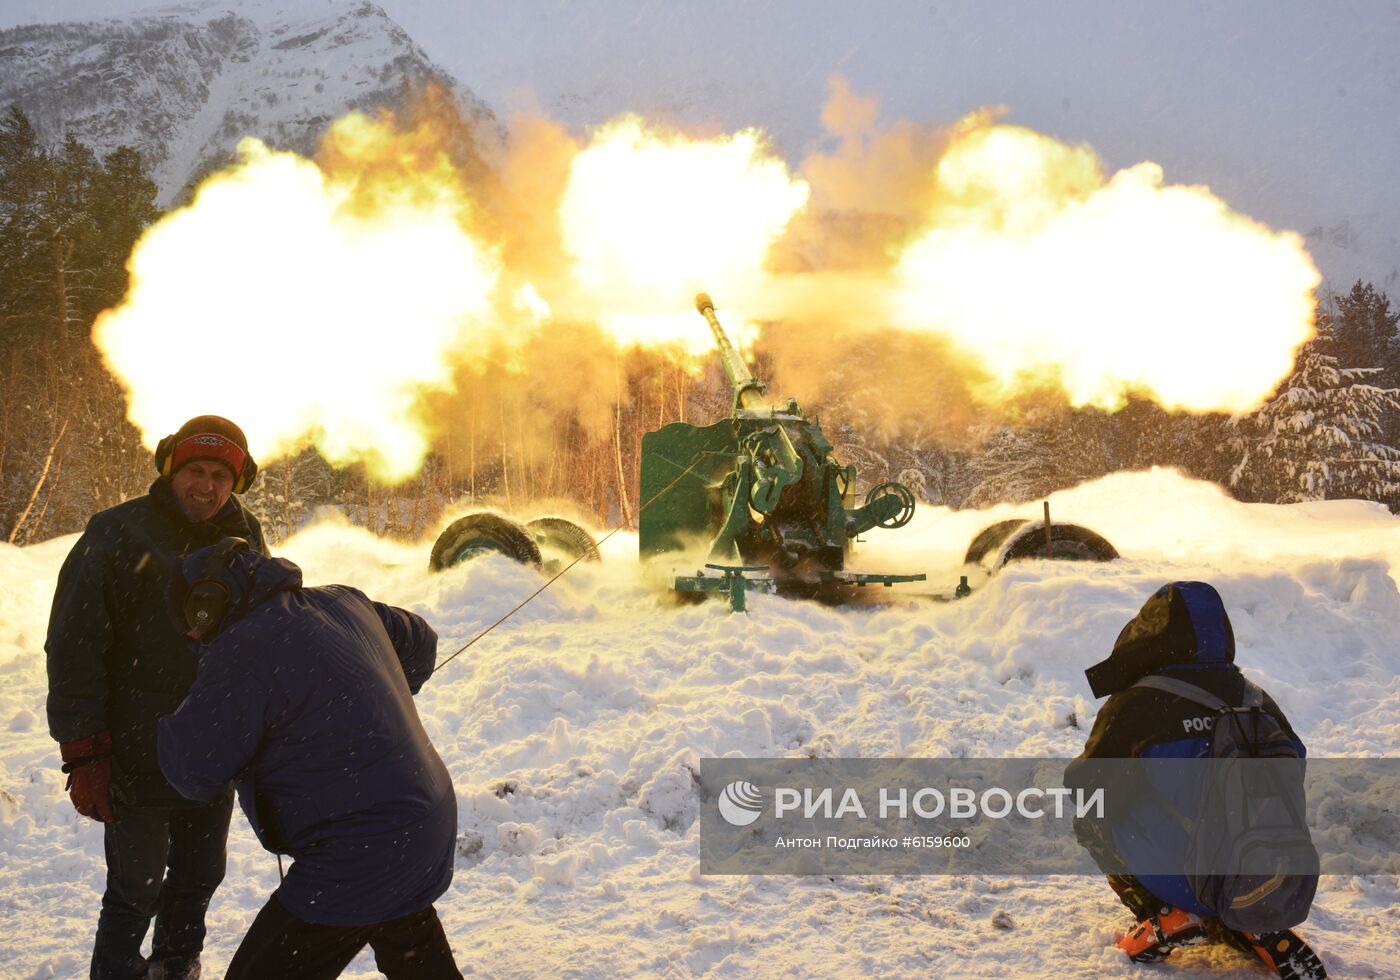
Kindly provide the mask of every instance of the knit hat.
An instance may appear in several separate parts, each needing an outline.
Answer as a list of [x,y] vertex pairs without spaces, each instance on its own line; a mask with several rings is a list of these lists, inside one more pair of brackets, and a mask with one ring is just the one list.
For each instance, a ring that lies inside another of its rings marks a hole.
[[161,440],[156,451],[156,464],[162,475],[173,475],[189,462],[205,459],[221,462],[228,466],[237,482],[251,482],[248,464],[252,462],[248,454],[246,437],[240,428],[232,422],[219,416],[207,415],[190,419],[176,433]]

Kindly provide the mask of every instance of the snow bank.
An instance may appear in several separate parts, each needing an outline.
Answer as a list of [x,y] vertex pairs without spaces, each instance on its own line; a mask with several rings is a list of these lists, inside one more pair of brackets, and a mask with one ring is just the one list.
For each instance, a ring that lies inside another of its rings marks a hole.
[[[1236,629],[1240,663],[1283,704],[1314,755],[1395,755],[1400,750],[1399,521],[1375,506],[1348,501],[1281,507],[1237,504],[1212,487],[1166,471],[1116,475],[1052,497],[1053,516],[1100,529],[1128,558],[1105,566],[1025,562],[988,581],[967,601],[943,604],[900,597],[888,605],[838,609],[754,595],[749,616],[727,616],[721,603],[681,607],[647,587],[635,564],[635,535],[615,534],[600,565],[581,565],[432,678],[416,703],[456,783],[461,814],[456,881],[438,905],[463,970],[508,976],[567,971],[583,975],[819,973],[942,976],[1141,976],[1110,945],[1128,917],[1102,882],[1088,878],[980,877],[709,878],[698,875],[695,767],[704,756],[1071,756],[1080,749],[1097,710],[1081,671],[1103,655],[1148,593],[1169,579],[1207,578],[1221,590]],[[83,972],[102,885],[101,830],[75,816],[62,794],[56,749],[45,733],[42,640],[56,572],[73,538],[22,549],[0,547],[0,724],[7,732],[0,773],[0,936],[26,938],[0,948],[0,976],[67,976]],[[443,659],[541,585],[536,572],[491,558],[434,577],[426,572],[428,544],[399,545],[328,518],[288,541],[280,552],[302,565],[309,585],[340,580],[422,613],[439,629]],[[1400,976],[1400,890],[1394,877],[1325,878],[1307,933],[1337,976]],[[905,531],[868,534],[860,564],[925,568],[936,591],[952,587],[965,544],[982,525],[1039,507],[964,513],[924,507]],[[276,881],[276,864],[235,815],[228,878],[211,907],[207,964],[217,974]],[[1173,976],[1258,977],[1249,960],[1225,949],[1174,954]],[[361,956],[346,975],[374,975],[372,957]]]

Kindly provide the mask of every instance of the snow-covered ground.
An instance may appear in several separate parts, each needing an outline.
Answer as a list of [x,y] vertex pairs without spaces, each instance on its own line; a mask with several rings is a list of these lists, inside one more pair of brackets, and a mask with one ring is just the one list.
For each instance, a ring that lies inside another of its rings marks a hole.
[[[945,604],[904,599],[880,607],[838,608],[753,595],[749,616],[729,616],[721,603],[677,607],[647,588],[636,568],[634,535],[613,536],[600,566],[579,566],[431,680],[416,701],[457,786],[461,828],[456,880],[437,905],[464,972],[488,975],[852,975],[966,977],[1262,977],[1263,970],[1241,955],[1218,947],[1175,953],[1163,967],[1132,967],[1111,944],[1129,918],[1100,879],[1085,877],[702,877],[698,872],[698,803],[688,768],[711,756],[1074,756],[1098,710],[1083,677],[1152,589],[1171,579],[1204,578],[1219,587],[1234,623],[1241,665],[1279,699],[1314,756],[1400,755],[1400,521],[1375,505],[1344,501],[1282,507],[1236,504],[1215,487],[1159,472],[1116,475],[1052,497],[1053,516],[1098,528],[1128,557],[1107,565],[1024,563],[988,581],[968,600]],[[21,549],[0,545],[0,977],[84,975],[103,879],[101,828],[71,811],[44,721],[44,632],[56,574],[72,536]],[[434,577],[426,572],[428,546],[385,542],[328,518],[286,542],[279,552],[302,565],[309,585],[341,580],[424,614],[438,628],[444,658],[540,585],[536,572],[492,558]],[[1400,889],[1394,876],[1325,877],[1305,933],[1336,977],[1400,977]],[[1038,507],[957,513],[925,507],[906,530],[868,535],[866,568],[923,567],[939,587],[952,587],[963,548],[979,526]],[[217,977],[277,880],[277,865],[235,813],[227,878],[210,909],[206,970]],[[363,953],[346,975],[374,975],[372,957]],[[1012,928],[991,923],[1005,911]]]

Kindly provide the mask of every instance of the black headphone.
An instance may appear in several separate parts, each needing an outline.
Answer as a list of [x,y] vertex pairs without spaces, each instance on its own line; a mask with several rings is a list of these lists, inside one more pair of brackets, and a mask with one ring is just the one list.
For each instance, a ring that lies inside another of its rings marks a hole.
[[250,548],[248,541],[239,537],[226,537],[215,545],[202,574],[188,589],[183,606],[185,624],[196,638],[203,639],[218,631],[228,611],[232,594],[223,579],[223,573],[233,552]]
[[[169,477],[173,475],[173,459],[177,436],[181,434],[177,432],[164,437],[159,441],[155,451],[155,461],[157,469],[162,476]],[[233,493],[244,493],[251,485],[258,472],[258,467],[252,456],[245,451],[245,458],[239,472],[235,474],[235,480],[232,489]]]

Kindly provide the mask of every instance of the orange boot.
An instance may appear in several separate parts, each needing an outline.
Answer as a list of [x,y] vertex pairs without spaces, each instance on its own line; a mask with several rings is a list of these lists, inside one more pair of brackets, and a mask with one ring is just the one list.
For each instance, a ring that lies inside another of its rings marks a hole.
[[1283,930],[1277,932],[1258,934],[1240,932],[1236,934],[1245,939],[1258,957],[1284,980],[1325,980],[1327,973],[1320,959],[1314,950],[1291,930]]
[[1174,949],[1181,946],[1200,944],[1207,941],[1203,920],[1199,917],[1178,908],[1164,908],[1159,914],[1140,921],[1117,944],[1134,963],[1155,962],[1167,956]]

